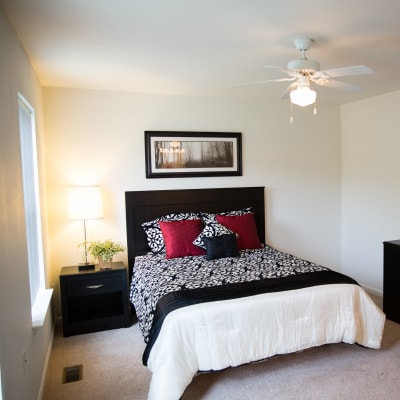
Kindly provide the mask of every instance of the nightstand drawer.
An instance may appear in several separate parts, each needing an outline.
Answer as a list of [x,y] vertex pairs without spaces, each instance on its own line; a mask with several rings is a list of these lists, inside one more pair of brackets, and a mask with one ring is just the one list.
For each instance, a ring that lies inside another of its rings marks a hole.
[[112,277],[93,279],[88,279],[75,281],[71,281],[67,283],[67,292],[69,297],[75,297],[82,296],[95,295],[114,292],[122,291],[122,285],[121,278],[118,276]]

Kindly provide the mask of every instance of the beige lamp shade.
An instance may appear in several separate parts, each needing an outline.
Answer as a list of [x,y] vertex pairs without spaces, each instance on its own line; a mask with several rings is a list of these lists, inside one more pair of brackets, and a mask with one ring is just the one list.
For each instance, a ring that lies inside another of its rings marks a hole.
[[70,187],[68,193],[68,218],[74,220],[86,220],[103,218],[103,212],[102,191],[100,186],[87,186],[83,187]]

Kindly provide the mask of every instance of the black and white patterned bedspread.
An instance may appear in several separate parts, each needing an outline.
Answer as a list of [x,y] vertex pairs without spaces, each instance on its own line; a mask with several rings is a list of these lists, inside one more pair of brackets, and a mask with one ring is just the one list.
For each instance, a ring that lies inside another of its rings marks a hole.
[[140,328],[146,344],[149,340],[155,311],[158,301],[165,295],[169,293],[184,290],[201,288],[253,281],[256,280],[277,278],[317,271],[329,271],[329,269],[286,253],[281,252],[266,245],[261,249],[241,251],[239,258],[225,258],[207,261],[205,256],[193,256],[176,259],[166,259],[164,254],[150,254],[136,257],[132,278],[130,293],[130,299],[135,308]]

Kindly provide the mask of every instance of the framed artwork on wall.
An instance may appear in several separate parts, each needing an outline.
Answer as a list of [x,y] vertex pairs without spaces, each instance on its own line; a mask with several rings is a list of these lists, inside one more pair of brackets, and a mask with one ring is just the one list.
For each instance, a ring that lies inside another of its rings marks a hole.
[[146,178],[202,177],[219,176],[242,176],[242,152],[241,133],[209,132],[145,131],[145,146]]

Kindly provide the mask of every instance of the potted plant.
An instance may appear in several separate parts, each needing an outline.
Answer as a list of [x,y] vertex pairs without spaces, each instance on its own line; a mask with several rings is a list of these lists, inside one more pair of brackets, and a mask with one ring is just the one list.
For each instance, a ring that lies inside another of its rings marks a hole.
[[99,241],[91,242],[88,247],[88,252],[93,255],[93,257],[98,259],[100,267],[100,269],[110,269],[112,260],[114,255],[118,253],[126,250],[126,247],[121,244],[122,243],[115,242],[111,240],[107,240],[103,242]]

